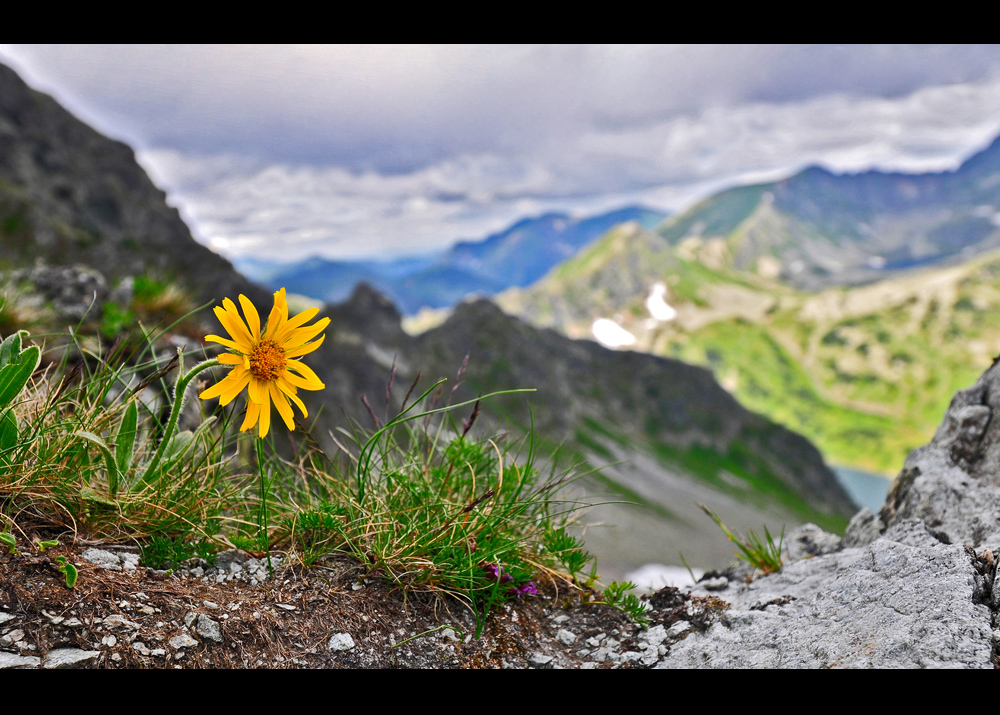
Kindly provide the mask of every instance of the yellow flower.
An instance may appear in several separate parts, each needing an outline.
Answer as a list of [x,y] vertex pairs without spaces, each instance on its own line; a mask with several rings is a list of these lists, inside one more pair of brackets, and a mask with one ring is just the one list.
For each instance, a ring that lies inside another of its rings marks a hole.
[[232,339],[211,335],[205,339],[225,346],[231,350],[218,356],[220,363],[234,367],[226,377],[200,394],[201,399],[219,398],[223,407],[237,397],[244,388],[248,388],[247,411],[240,431],[251,429],[259,422],[261,438],[267,436],[270,424],[270,405],[272,401],[289,430],[294,431],[293,413],[289,399],[298,406],[305,418],[309,415],[296,389],[319,390],[325,387],[313,370],[294,358],[310,353],[321,345],[325,336],[311,342],[331,321],[325,318],[310,326],[303,326],[318,313],[318,308],[309,309],[289,320],[285,292],[284,287],[274,294],[274,305],[262,333],[258,312],[244,294],[238,297],[246,320],[241,318],[235,304],[228,298],[214,312]]

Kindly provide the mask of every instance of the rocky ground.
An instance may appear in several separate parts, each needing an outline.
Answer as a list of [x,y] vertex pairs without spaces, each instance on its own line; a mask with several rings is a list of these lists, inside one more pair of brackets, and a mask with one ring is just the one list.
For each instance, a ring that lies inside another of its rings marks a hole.
[[[347,560],[335,560],[309,570],[275,563],[274,577],[269,577],[266,561],[235,551],[223,552],[211,567],[202,560],[172,574],[141,567],[138,554],[128,549],[54,548],[42,553],[0,556],[0,668],[599,668],[651,667],[659,663],[674,643],[693,632],[703,632],[721,617],[726,605],[713,596],[693,597],[668,588],[650,598],[650,628],[641,630],[619,611],[603,605],[583,605],[577,592],[549,584],[541,593],[492,613],[477,640],[473,614],[455,599],[394,591],[378,576],[365,577],[363,568]],[[68,589],[53,557],[63,554],[79,565],[79,579],[73,589]]]

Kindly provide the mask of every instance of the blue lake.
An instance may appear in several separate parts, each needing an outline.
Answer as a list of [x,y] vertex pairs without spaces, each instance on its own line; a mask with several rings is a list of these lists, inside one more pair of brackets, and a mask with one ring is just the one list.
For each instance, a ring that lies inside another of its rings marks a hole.
[[832,469],[843,487],[854,502],[860,507],[866,507],[877,513],[883,504],[892,480],[880,474],[862,471],[847,467],[833,466]]

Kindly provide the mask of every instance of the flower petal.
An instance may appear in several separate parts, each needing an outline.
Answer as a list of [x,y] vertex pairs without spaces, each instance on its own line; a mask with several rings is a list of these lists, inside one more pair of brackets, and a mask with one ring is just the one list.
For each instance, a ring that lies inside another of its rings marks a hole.
[[267,384],[271,399],[282,419],[290,431],[294,431],[294,417],[292,409],[284,395],[273,381]]
[[292,331],[312,319],[319,311],[319,307],[314,307],[306,310],[287,321],[280,332],[275,336],[274,340],[280,344],[292,333]]
[[225,313],[237,331],[227,328],[232,336],[239,342],[245,342],[248,346],[252,345],[254,339],[240,315],[236,306],[230,298],[224,298],[223,303]]
[[243,355],[239,355],[232,353],[222,353],[217,356],[217,358],[222,365],[229,365],[233,366],[238,365],[244,365],[245,361],[245,357]]
[[248,393],[251,401],[261,405],[264,401],[264,390],[266,389],[263,383],[255,377],[253,377],[249,383],[249,388]]
[[259,338],[260,334],[260,320],[259,315],[255,307],[247,297],[241,294],[239,298],[240,305],[242,306],[245,317],[250,330],[251,335],[255,340]]
[[221,395],[235,382],[234,378],[235,368],[223,378],[199,394],[199,398],[203,400],[212,399]]
[[252,428],[257,423],[260,412],[260,406],[248,399],[247,403],[246,416],[240,430],[242,432]]
[[[228,389],[220,396],[220,405],[224,406],[228,404],[240,394],[247,385],[251,379],[251,374],[240,366],[232,372],[233,381]],[[237,370],[241,371],[237,377]]]
[[305,405],[299,397],[297,397],[296,388],[287,381],[284,376],[280,376],[277,380],[277,384],[281,391],[298,406],[304,418],[308,418],[308,411]]
[[287,305],[285,293],[285,289],[283,288],[274,293],[275,302],[269,316],[263,339],[273,340],[275,335],[279,332],[287,320]]
[[270,406],[269,393],[265,385],[265,389],[262,390],[262,395],[263,399],[260,408],[260,417],[259,421],[260,431],[260,437],[263,438],[267,435],[270,425]]
[[325,384],[321,381],[313,370],[304,364],[297,360],[288,360],[286,363],[286,375],[289,370],[293,370],[301,375],[310,387],[291,380],[289,381],[299,387],[303,387],[306,389],[316,390],[325,388]]
[[287,338],[281,346],[287,350],[298,347],[309,341],[328,326],[330,322],[330,318],[324,318],[311,326],[294,330]]
[[302,345],[291,350],[285,351],[285,358],[291,358],[298,357],[312,352],[322,345],[325,338],[325,334],[320,336],[318,340]]
[[251,352],[249,346],[241,345],[231,340],[214,335],[206,335],[205,340],[209,342],[215,342],[243,353]]

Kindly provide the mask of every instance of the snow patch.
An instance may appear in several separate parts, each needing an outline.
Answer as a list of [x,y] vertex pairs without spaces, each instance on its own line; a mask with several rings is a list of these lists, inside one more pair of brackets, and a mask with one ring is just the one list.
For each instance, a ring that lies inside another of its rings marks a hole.
[[646,306],[653,318],[662,322],[670,321],[676,318],[678,312],[664,300],[668,289],[664,283],[658,282],[652,286],[651,292],[646,301]]
[[592,325],[592,333],[597,341],[606,347],[612,348],[616,348],[634,344],[636,340],[635,336],[631,333],[623,328],[614,321],[606,318],[601,318],[594,321]]

